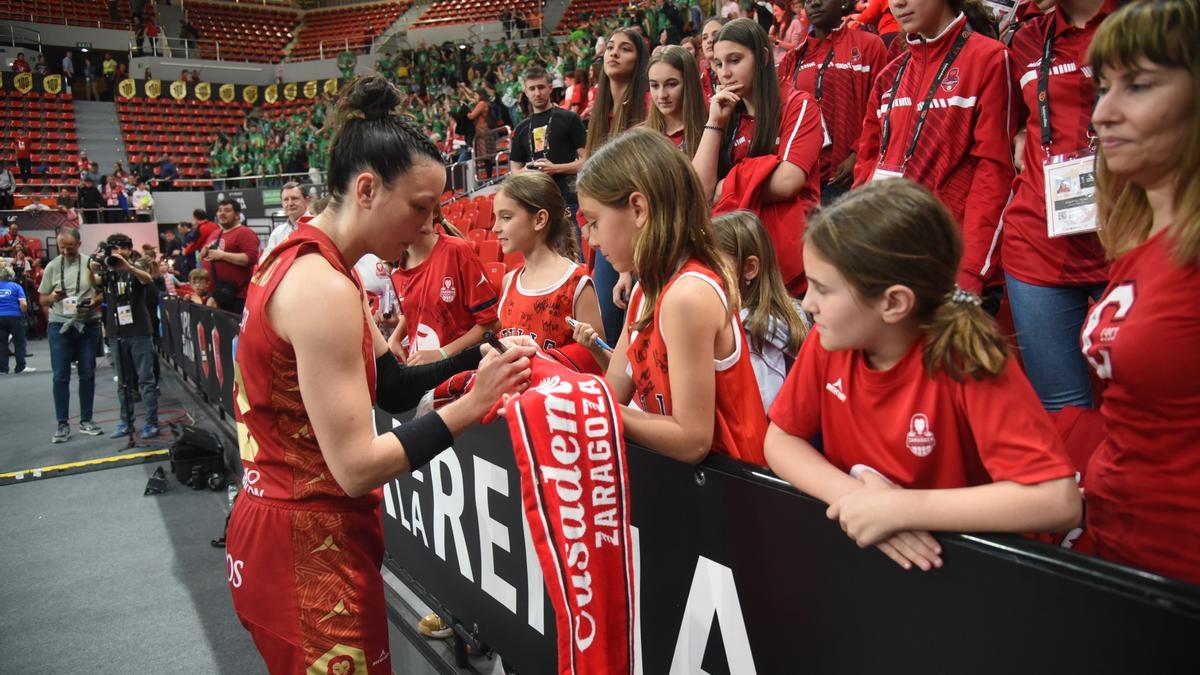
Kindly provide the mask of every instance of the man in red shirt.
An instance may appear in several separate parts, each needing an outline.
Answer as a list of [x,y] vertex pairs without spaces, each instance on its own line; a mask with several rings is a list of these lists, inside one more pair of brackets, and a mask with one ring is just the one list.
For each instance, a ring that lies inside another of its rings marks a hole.
[[23,53],[19,53],[12,65],[12,71],[16,74],[26,73],[30,71],[30,67]]
[[29,243],[26,237],[19,234],[19,226],[15,221],[8,224],[7,233],[0,238],[0,255],[11,256],[18,250],[29,251]]
[[220,229],[216,223],[208,219],[207,212],[203,209],[197,209],[193,211],[193,218],[192,225],[195,230],[195,234],[193,238],[189,239],[184,251],[185,255],[191,256],[195,255],[209,238]]
[[32,140],[28,131],[24,129],[19,129],[15,135],[15,152],[19,169],[20,178],[22,183],[29,183],[31,172]]
[[218,231],[211,233],[204,241],[202,252],[203,267],[208,271],[213,283],[212,297],[221,309],[238,314],[242,312],[254,265],[258,258],[259,242],[256,234],[241,223],[239,202],[231,198],[219,201],[217,212]]

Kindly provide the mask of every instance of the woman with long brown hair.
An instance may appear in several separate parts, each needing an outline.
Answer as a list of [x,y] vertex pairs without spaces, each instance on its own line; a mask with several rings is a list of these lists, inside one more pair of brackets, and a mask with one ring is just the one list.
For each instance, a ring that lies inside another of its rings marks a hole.
[[1092,118],[1099,140],[1096,177],[1101,241],[1113,261],[1108,289],[1090,311],[1082,333],[1083,352],[1099,377],[1108,382],[1101,407],[1108,436],[1092,456],[1082,479],[1087,501],[1087,527],[1099,556],[1193,583],[1200,583],[1200,313],[1195,302],[1200,294],[1200,42],[1200,13],[1194,0],[1164,0],[1125,5],[1099,27],[1088,51],[1099,95]]

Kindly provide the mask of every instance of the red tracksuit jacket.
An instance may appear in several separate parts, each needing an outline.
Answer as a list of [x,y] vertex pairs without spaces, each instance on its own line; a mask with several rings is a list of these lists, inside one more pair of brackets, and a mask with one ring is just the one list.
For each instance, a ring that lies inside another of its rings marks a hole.
[[[978,293],[986,282],[999,279],[999,219],[1009,197],[1014,171],[1011,158],[1014,112],[1009,59],[1002,44],[973,31],[944,77],[932,100],[925,127],[911,157],[904,161],[918,117],[914,112],[923,101],[956,37],[966,26],[966,17],[961,15],[939,35],[927,41],[909,37],[908,52],[890,63],[875,81],[864,125],[855,172],[855,186],[871,181],[879,164],[904,168],[904,176],[927,187],[945,203],[962,227],[964,252],[957,283],[964,288]],[[890,114],[891,140],[883,158],[880,151],[882,123]],[[907,61],[902,80],[892,98],[898,70]]]

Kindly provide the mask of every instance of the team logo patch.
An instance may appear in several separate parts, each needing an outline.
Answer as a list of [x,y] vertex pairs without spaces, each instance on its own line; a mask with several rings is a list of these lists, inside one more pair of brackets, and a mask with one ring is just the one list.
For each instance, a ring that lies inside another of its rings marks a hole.
[[941,88],[947,92],[951,92],[956,88],[960,81],[960,72],[958,67],[952,67],[949,71],[941,83]]
[[341,655],[330,660],[327,667],[327,671],[328,675],[352,675],[356,670],[354,660],[350,655]]
[[442,301],[448,303],[452,302],[456,296],[456,291],[454,287],[452,278],[448,277],[445,277],[442,282],[442,286],[439,293]]
[[851,54],[851,62],[854,64],[860,64],[862,59],[860,50],[856,47],[853,47]]
[[916,457],[926,457],[931,453],[936,444],[936,439],[930,427],[929,421],[926,415],[921,412],[913,415],[910,421],[909,431],[906,435],[906,446]]

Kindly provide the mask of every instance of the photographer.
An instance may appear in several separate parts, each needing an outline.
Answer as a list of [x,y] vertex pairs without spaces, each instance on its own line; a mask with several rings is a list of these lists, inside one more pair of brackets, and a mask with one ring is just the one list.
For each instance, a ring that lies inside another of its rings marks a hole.
[[49,309],[48,332],[53,378],[53,393],[58,427],[52,438],[53,443],[64,442],[70,438],[69,405],[71,364],[77,361],[79,382],[80,432],[89,435],[99,435],[103,431],[92,420],[95,383],[95,360],[100,342],[100,315],[97,311],[101,294],[95,277],[88,269],[87,261],[79,255],[80,237],[78,230],[63,227],[57,237],[59,255],[51,260],[44,271],[38,290],[40,303]]
[[212,296],[222,310],[241,314],[255,263],[258,259],[259,242],[256,234],[242,223],[240,217],[240,203],[232,199],[225,199],[218,202],[217,221],[220,229],[212,234],[203,244],[202,257],[204,269],[208,270],[213,282]]
[[154,283],[152,274],[132,264],[137,259],[131,238],[126,235],[117,233],[108,238],[102,252],[91,259],[89,266],[100,277],[107,302],[105,317],[107,334],[114,342],[110,345],[114,356],[114,364],[120,374],[120,412],[121,420],[111,435],[114,439],[131,435],[134,424],[134,417],[132,408],[135,380],[146,408],[145,423],[141,431],[143,439],[158,436],[157,384],[155,366],[156,355],[150,313],[147,302],[147,295]]

